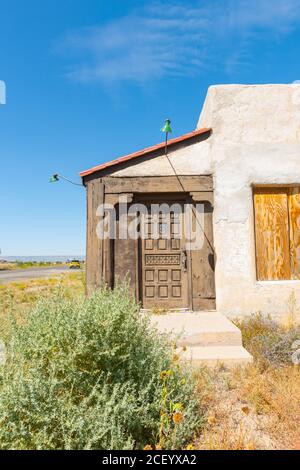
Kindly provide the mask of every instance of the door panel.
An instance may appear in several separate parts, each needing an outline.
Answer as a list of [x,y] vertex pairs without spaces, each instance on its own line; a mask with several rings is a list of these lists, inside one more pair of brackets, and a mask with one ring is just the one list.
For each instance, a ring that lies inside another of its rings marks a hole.
[[202,230],[203,238],[203,244],[197,248],[191,251],[192,277],[193,309],[196,310],[214,310],[216,307],[215,296],[215,260],[213,234],[213,209],[211,203],[205,201],[200,204],[202,204],[203,218],[198,225],[196,220],[197,212],[197,208],[195,207],[192,219],[192,228],[194,234],[197,230]]
[[189,270],[187,255],[185,251],[184,218],[183,213],[185,205],[181,205],[182,210],[181,214],[176,213],[172,213],[167,216],[160,214],[151,215],[151,207],[148,205],[148,215],[142,215],[142,221],[146,238],[141,240],[142,290],[142,295],[143,307],[147,309],[156,308],[189,308],[188,293],[188,268]]

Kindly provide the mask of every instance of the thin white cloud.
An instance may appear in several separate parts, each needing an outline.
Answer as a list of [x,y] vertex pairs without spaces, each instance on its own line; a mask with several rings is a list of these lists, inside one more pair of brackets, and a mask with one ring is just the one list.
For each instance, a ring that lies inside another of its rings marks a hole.
[[238,28],[260,28],[274,30],[283,33],[289,32],[299,20],[300,16],[300,4],[298,0],[255,0],[251,2],[244,0],[234,1],[233,0],[231,13],[234,22]]
[[143,82],[169,76],[193,75],[199,73],[204,69],[222,67],[229,72],[238,67],[247,65],[251,60],[249,47],[258,35],[282,35],[287,34],[297,27],[300,20],[300,0],[294,0],[226,0],[212,0],[208,2],[178,3],[170,5],[166,2],[148,2],[148,6],[134,11],[128,15],[101,26],[94,26],[68,35],[64,40],[64,50],[75,58],[77,63],[72,65],[68,76],[77,81],[98,81],[111,82],[130,81]]

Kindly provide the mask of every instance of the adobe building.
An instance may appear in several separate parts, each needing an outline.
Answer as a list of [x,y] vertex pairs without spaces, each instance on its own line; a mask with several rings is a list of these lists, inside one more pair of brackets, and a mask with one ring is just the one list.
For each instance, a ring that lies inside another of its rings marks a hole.
[[[260,312],[280,317],[286,314],[288,301],[294,294],[300,306],[300,85],[226,85],[210,87],[196,130],[168,142],[167,155],[163,143],[98,166],[80,173],[87,190],[87,286],[88,291],[105,283],[111,287],[120,279],[129,274],[132,290],[144,309],[165,308],[171,310],[216,311],[230,317]],[[203,233],[202,244],[190,250],[182,231],[175,236],[177,220],[173,212],[165,224],[158,214],[158,233],[154,236],[148,228],[151,217],[145,214],[139,225],[147,224],[145,238],[134,239],[119,236],[125,219],[120,215],[123,201],[127,208],[154,204],[179,205],[184,213],[187,207],[192,208],[190,215],[191,228],[200,225]],[[104,213],[99,208],[104,204],[115,209],[113,238],[100,236],[99,223]],[[199,223],[197,207],[201,207]]]

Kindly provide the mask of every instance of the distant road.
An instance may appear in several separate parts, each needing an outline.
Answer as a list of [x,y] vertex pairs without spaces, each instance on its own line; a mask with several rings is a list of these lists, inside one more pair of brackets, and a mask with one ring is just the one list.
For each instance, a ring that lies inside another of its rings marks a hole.
[[66,265],[61,267],[56,267],[34,268],[14,270],[0,271],[0,283],[5,283],[21,281],[32,279],[41,278],[45,278],[58,275],[63,273],[70,272],[76,272],[80,270],[71,270]]

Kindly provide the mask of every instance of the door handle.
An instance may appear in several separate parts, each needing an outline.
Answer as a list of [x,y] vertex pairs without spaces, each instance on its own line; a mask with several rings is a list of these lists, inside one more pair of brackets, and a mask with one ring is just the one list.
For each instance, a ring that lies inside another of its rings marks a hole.
[[187,254],[186,250],[181,250],[181,265],[183,272],[186,272],[187,270]]

